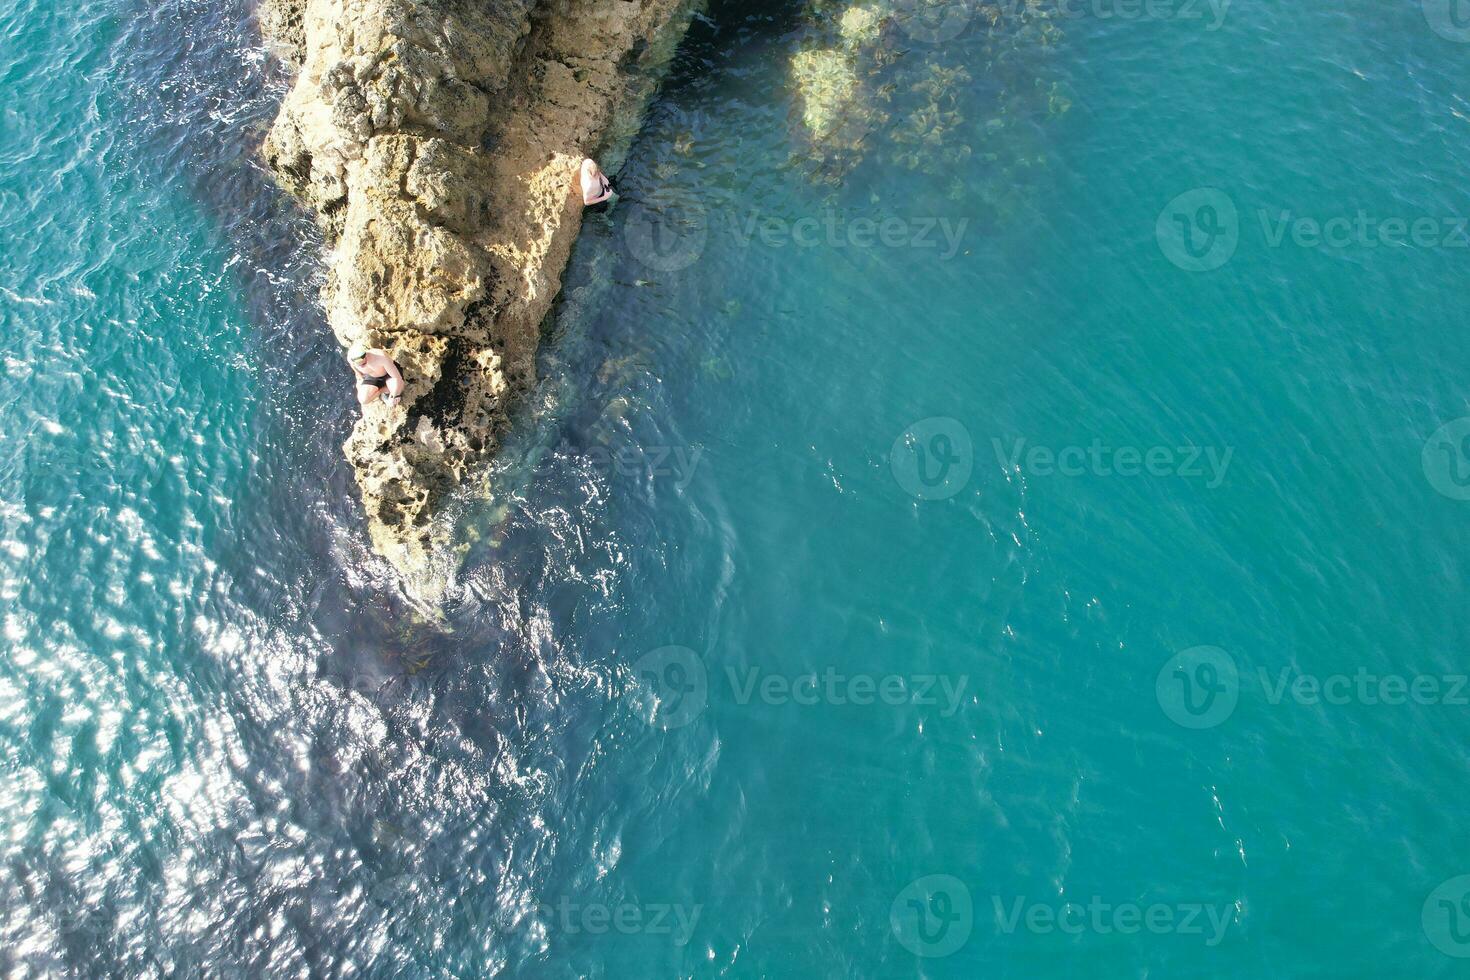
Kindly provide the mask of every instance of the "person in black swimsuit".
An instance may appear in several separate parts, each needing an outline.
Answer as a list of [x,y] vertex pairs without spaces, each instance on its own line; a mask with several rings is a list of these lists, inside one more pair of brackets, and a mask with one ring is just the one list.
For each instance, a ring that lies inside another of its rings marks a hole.
[[359,404],[364,407],[381,397],[385,404],[394,407],[401,403],[405,383],[398,365],[382,350],[369,348],[360,340],[351,345],[347,356],[355,377],[355,388]]

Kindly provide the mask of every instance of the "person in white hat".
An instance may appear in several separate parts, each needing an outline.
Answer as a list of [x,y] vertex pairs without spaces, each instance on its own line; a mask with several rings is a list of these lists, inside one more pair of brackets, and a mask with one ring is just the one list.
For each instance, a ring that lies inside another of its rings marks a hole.
[[381,349],[368,348],[364,341],[358,340],[350,346],[347,357],[355,376],[355,388],[358,401],[364,407],[381,397],[391,408],[401,403],[405,383],[398,365]]

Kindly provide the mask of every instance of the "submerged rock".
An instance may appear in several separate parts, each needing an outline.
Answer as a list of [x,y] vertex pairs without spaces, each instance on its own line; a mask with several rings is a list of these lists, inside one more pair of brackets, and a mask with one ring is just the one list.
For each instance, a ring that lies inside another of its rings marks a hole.
[[330,326],[343,348],[360,339],[396,358],[408,382],[401,408],[370,404],[344,447],[361,489],[371,544],[403,573],[411,592],[433,592],[430,559],[443,536],[433,521],[437,505],[479,456],[494,449],[508,425],[509,409],[533,382],[540,324],[550,308],[582,216],[575,176],[581,159],[632,133],[627,121],[651,92],[656,71],[687,24],[688,0],[264,0],[260,20],[269,41],[299,72],[264,146],[265,158],[283,185],[315,211],[330,246],[324,301]]
[[842,128],[859,96],[859,83],[851,58],[845,51],[834,49],[809,49],[798,52],[791,61],[792,76],[802,104],[802,120],[815,140],[829,140]]
[[[1047,76],[1047,53],[1062,37],[1054,7],[1031,0],[1013,4],[955,2],[951,0],[808,0],[806,33],[789,61],[791,85],[800,111],[793,114],[794,155],[815,180],[837,185],[875,151],[883,162],[938,176],[950,175],[949,199],[978,199],[974,187],[984,182],[1011,189],[1019,171],[1045,161],[1043,155],[1022,149],[998,166],[999,129],[1007,128],[1006,145],[1025,147],[1034,131],[1032,122],[1064,114],[1072,103],[1063,84]],[[983,123],[965,118],[960,108],[980,90],[995,114]],[[1003,173],[991,178],[973,173],[976,159]],[[989,193],[977,195],[989,210]],[[971,64],[985,66],[971,76]]]
[[851,47],[875,44],[880,38],[883,25],[890,13],[886,5],[876,3],[869,5],[856,5],[845,9],[839,20],[839,32],[845,44]]

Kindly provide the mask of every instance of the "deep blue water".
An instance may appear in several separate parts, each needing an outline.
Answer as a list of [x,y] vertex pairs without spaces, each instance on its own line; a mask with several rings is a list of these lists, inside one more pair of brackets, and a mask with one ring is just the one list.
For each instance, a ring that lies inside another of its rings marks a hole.
[[[1460,380],[1470,349],[1458,319],[1468,281],[1466,31],[1438,0],[1337,5],[1074,3],[1053,16],[957,5],[890,18],[879,37],[845,48],[838,28],[852,5],[714,2],[694,26],[620,173],[621,201],[585,224],[540,361],[541,380],[504,452],[451,507],[464,556],[442,609],[416,608],[364,542],[354,484],[338,449],[354,417],[345,371],[317,304],[321,242],[253,157],[286,83],[233,0],[50,5],[21,0],[0,11],[0,342],[7,384],[0,386],[0,793],[0,963],[13,975],[732,976],[1462,976],[1470,946],[1470,860],[1463,845],[1470,733],[1464,558],[1470,543],[1470,408]],[[807,52],[850,71],[860,90],[815,137],[798,91]]]

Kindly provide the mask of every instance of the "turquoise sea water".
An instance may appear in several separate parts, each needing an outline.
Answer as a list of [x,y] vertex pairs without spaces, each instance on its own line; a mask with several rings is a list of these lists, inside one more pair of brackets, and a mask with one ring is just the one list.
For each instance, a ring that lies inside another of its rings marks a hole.
[[6,974],[505,976],[1463,976],[1470,947],[1470,865],[1464,828],[1470,735],[1464,560],[1470,538],[1468,343],[1457,314],[1467,290],[1465,32],[1439,3],[1074,5],[1047,21],[957,5],[898,23],[852,56],[867,107],[844,109],[832,140],[812,142],[791,80],[798,52],[837,49],[841,5],[713,2],[691,31],[619,177],[623,199],[584,227],[541,360],[541,379],[502,458],[453,507],[466,557],[439,616],[414,609],[361,539],[355,488],[337,449],[353,419],[345,374],[316,304],[320,242],[252,162],[283,85],[241,7],[226,0],[60,5],[20,0],[0,11],[0,352],[0,617],[0,939]]

